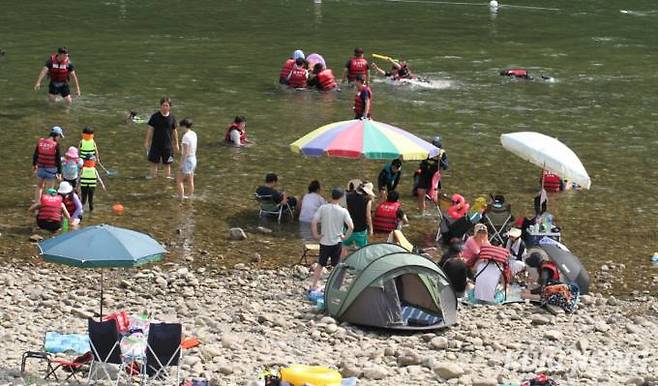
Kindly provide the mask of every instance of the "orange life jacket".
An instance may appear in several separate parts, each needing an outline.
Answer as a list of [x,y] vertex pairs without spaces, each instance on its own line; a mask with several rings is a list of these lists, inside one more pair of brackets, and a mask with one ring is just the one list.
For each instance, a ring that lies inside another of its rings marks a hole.
[[295,59],[290,58],[288,59],[287,59],[282,68],[280,72],[280,83],[286,83],[289,75],[292,70],[295,63]]
[[37,219],[42,220],[54,222],[60,222],[62,219],[62,211],[61,207],[62,201],[62,197],[58,195],[52,195],[46,194],[41,196],[40,203],[40,207],[38,212]]
[[336,81],[331,69],[325,69],[316,75],[321,89],[324,90],[329,90],[337,87]]
[[68,81],[69,77],[68,64],[69,66],[69,59],[67,56],[61,63],[57,58],[57,53],[50,56],[52,65],[49,69],[49,76],[52,82],[63,83]]
[[50,137],[45,138],[40,138],[38,144],[37,166],[45,168],[53,168],[57,167],[56,161],[57,143],[55,140]]
[[373,224],[374,231],[387,233],[397,229],[398,223],[397,214],[400,207],[400,202],[382,202],[376,209]]

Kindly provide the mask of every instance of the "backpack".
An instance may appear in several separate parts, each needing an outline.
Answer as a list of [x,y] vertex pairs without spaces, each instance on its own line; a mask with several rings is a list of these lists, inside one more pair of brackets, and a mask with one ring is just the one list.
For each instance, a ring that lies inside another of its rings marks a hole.
[[579,287],[575,284],[553,283],[555,284],[550,284],[544,287],[541,294],[541,302],[542,306],[547,304],[556,306],[562,308],[567,313],[572,313],[576,311],[579,295]]

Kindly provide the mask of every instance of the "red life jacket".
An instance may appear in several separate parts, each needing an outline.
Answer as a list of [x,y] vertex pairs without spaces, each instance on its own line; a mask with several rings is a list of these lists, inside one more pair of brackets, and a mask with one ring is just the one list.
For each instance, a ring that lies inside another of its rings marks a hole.
[[329,90],[337,87],[336,81],[331,69],[326,69],[317,74],[317,78],[320,86],[322,90]]
[[504,70],[502,74],[506,76],[511,76],[527,78],[529,75],[527,69],[522,69],[515,68],[511,69],[508,69]]
[[41,196],[40,203],[40,207],[38,212],[37,219],[42,220],[54,222],[60,222],[62,219],[62,211],[61,207],[62,201],[62,197],[58,195],[52,195],[46,194]]
[[358,57],[353,57],[350,61],[348,69],[348,77],[349,81],[354,81],[359,74],[365,79],[367,73],[368,67],[368,63],[366,59],[362,57],[356,58]]
[[52,64],[50,69],[49,67],[49,76],[52,82],[56,82],[60,83],[67,82],[69,78],[69,74],[68,67],[69,63],[69,59],[67,56],[61,63],[57,58],[57,54],[52,54],[51,57],[51,62]]
[[544,262],[541,266],[541,267],[540,271],[546,269],[550,271],[551,271],[551,275],[550,280],[553,281],[559,281],[560,279],[560,275],[559,270],[557,266],[554,262],[550,261],[551,262]]
[[379,232],[383,232],[387,233],[397,229],[398,221],[397,217],[397,213],[400,207],[400,202],[384,202],[376,208],[373,224],[374,231]]
[[280,72],[280,82],[282,83],[286,83],[289,75],[293,68],[295,63],[295,59],[290,58],[288,59],[287,59],[282,68]]
[[293,88],[305,88],[307,85],[307,71],[305,68],[294,65],[289,75],[288,82],[288,87]]
[[543,181],[543,185],[544,189],[548,192],[558,192],[561,190],[562,182],[561,177],[556,174],[552,173],[548,171],[544,170],[542,175]]
[[502,271],[504,278],[505,284],[509,283],[512,277],[508,259],[509,253],[505,248],[497,246],[489,245],[484,245],[480,248],[479,259],[495,263]]
[[53,168],[57,167],[56,161],[57,143],[55,140],[50,137],[46,138],[39,138],[37,153],[38,151],[37,162],[37,166],[45,168]]
[[357,93],[354,100],[354,108],[355,116],[359,116],[363,115],[365,107],[364,101],[362,100],[360,96],[363,91],[367,92],[368,96],[370,100],[370,110],[367,117],[371,117],[373,108],[372,101],[372,96],[373,98],[372,92],[368,86],[365,86],[363,90]]
[[241,130],[237,124],[236,123],[232,123],[225,133],[225,142],[228,143],[232,143],[231,139],[230,134],[232,130],[238,130],[240,133],[240,143],[242,144],[246,143],[247,139],[246,130]]
[[70,215],[71,215],[75,212],[76,208],[75,203],[73,199],[73,195],[72,193],[67,195],[62,198],[62,202],[65,204],[66,208]]

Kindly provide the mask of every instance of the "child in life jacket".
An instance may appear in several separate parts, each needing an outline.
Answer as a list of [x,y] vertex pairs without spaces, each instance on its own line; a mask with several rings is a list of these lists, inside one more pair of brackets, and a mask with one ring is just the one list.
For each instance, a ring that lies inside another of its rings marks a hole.
[[80,158],[85,159],[85,156],[89,155],[93,155],[97,163],[101,163],[100,156],[97,145],[94,138],[94,129],[86,126],[83,130],[81,140],[79,144],[79,154]]
[[79,183],[81,193],[82,205],[83,207],[89,200],[89,212],[93,211],[94,207],[94,201],[93,201],[95,189],[99,182],[104,190],[107,190],[96,168],[96,160],[94,156],[90,154],[85,154],[84,159],[83,166],[80,174]]
[[236,116],[234,120],[231,124],[226,131],[224,141],[228,144],[232,146],[239,147],[247,145],[245,144],[253,143],[247,138],[246,129],[246,117],[239,115],[241,116]]
[[401,225],[408,224],[408,220],[406,215],[401,208],[401,204],[399,201],[399,193],[396,191],[392,191],[388,193],[386,201],[378,205],[375,211],[373,223],[374,232],[388,233],[400,227]]
[[532,252],[525,262],[528,267],[535,268],[538,273],[538,278],[537,282],[539,286],[529,292],[533,295],[539,295],[547,285],[555,284],[560,282],[560,274],[557,265],[539,252]]
[[63,180],[67,182],[75,189],[77,185],[77,182],[83,163],[82,159],[79,158],[78,153],[78,149],[72,145],[67,151],[62,161],[62,176]]

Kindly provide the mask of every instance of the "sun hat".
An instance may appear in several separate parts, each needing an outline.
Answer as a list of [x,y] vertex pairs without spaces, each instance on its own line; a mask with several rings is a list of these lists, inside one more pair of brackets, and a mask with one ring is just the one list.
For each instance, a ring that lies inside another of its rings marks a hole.
[[73,188],[69,182],[65,181],[64,181],[60,183],[57,193],[66,195],[67,194],[71,193],[73,190]]
[[356,189],[365,193],[369,196],[371,197],[375,197],[375,195],[373,191],[374,185],[370,182],[365,182],[367,183],[363,183]]
[[71,158],[76,159],[79,157],[77,148],[73,146],[70,146],[65,154],[65,156]]
[[522,230],[518,228],[514,227],[512,227],[507,233],[507,235],[514,238],[518,238],[521,236],[522,232]]
[[63,131],[63,129],[62,128],[58,126],[53,126],[51,130],[51,134],[56,134],[64,138]]
[[349,181],[348,182],[345,190],[348,191],[352,191],[357,189],[362,183],[363,182],[359,179],[353,179]]
[[474,233],[485,232],[487,232],[487,228],[485,224],[479,223],[474,225]]

